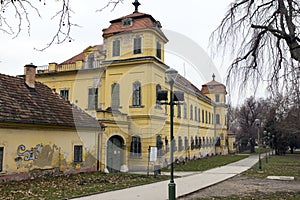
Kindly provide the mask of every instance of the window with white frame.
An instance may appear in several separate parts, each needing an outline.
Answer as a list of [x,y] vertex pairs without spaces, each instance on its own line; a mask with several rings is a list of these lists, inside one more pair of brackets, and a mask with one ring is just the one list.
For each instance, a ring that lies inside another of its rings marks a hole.
[[132,94],[133,92],[132,99],[132,106],[141,106],[141,83],[138,81],[137,81],[133,83],[133,89]]
[[60,89],[60,96],[66,99],[67,100],[69,100],[69,89]]
[[143,37],[139,36],[134,38],[134,42],[133,46],[134,46],[133,50],[133,54],[141,54],[142,52],[142,38]]
[[74,145],[74,162],[81,162],[83,161],[82,156],[83,150],[83,146],[81,145]]
[[89,88],[88,91],[88,109],[90,110],[94,110],[98,108],[98,88]]
[[118,56],[120,56],[120,40],[118,39],[116,40],[114,40],[113,43],[112,55],[113,57]]
[[140,136],[132,136],[131,140],[130,151],[130,156],[133,157],[137,157],[137,158],[141,157],[142,153],[141,148],[141,140]]

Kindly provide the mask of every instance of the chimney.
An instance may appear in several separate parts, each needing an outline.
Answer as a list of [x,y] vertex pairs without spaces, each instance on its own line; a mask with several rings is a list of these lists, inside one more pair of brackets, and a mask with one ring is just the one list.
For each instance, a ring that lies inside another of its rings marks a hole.
[[25,83],[29,86],[27,87],[34,88],[35,88],[35,82],[36,68],[38,67],[32,64],[27,64],[29,65],[25,65],[24,67],[25,79]]

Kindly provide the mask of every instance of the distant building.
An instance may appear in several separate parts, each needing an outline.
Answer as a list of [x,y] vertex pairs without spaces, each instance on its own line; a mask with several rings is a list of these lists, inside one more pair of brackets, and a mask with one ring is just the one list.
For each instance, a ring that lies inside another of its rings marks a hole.
[[36,177],[48,173],[52,174],[61,173],[67,173],[85,171],[93,171],[97,170],[97,155],[100,148],[97,138],[103,128],[101,129],[102,124],[80,109],[53,92],[50,88],[38,82],[35,82],[35,66],[28,64],[25,68],[25,75],[24,79],[0,74],[0,88],[1,92],[0,99],[0,180],[17,180],[27,178]]
[[[59,64],[51,63],[47,66],[37,68],[37,79],[48,86],[59,94],[90,114],[103,123],[107,128],[101,136],[101,170],[106,170],[110,172],[133,170],[146,170],[148,163],[148,150],[150,146],[154,146],[158,149],[157,153],[158,159],[154,164],[164,166],[169,165],[170,147],[169,106],[162,105],[156,101],[157,92],[162,89],[168,90],[169,86],[165,78],[165,72],[169,67],[164,62],[164,48],[168,40],[162,31],[160,22],[154,19],[151,15],[138,12],[137,6],[135,12],[126,16],[110,21],[110,26],[103,30],[103,44],[91,46],[73,57]],[[197,158],[215,154],[228,154],[228,149],[225,142],[227,137],[226,130],[226,107],[225,103],[226,89],[224,85],[215,81],[203,85],[202,90],[200,90],[185,78],[179,75],[176,80],[174,89],[184,91],[185,99],[182,105],[175,106],[174,127],[175,141],[175,159],[181,160]]]

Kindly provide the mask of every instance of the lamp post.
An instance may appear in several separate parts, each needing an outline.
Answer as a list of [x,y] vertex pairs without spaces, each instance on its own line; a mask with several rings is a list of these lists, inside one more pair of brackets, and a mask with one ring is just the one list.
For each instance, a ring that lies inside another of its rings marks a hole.
[[268,148],[269,160],[270,158],[270,152],[271,138],[271,134],[272,133],[268,132],[268,138],[267,136],[268,140]]
[[260,134],[259,130],[260,126],[260,120],[259,119],[255,119],[255,125],[257,126],[258,134],[258,146],[259,160],[259,164],[258,162],[259,166],[259,169],[261,172],[262,168],[261,158],[260,151]]
[[170,163],[171,161],[170,168],[170,183],[168,184],[169,196],[169,200],[175,200],[176,198],[176,185],[174,181],[174,164],[173,166],[174,158],[174,138],[173,127],[174,109],[174,105],[178,105],[181,103],[178,101],[184,101],[184,93],[181,91],[173,91],[173,87],[175,82],[176,76],[177,78],[178,72],[174,69],[170,68],[165,71],[166,78],[170,86],[170,101],[168,102],[167,92],[166,90],[162,90],[158,91],[157,96],[157,101],[164,101],[160,103],[162,104],[166,104],[170,106],[170,138],[171,142],[170,155]]
[[266,149],[266,163],[268,163],[268,148],[267,147],[268,143],[267,139],[268,141],[267,131],[264,131],[263,134],[264,134]]

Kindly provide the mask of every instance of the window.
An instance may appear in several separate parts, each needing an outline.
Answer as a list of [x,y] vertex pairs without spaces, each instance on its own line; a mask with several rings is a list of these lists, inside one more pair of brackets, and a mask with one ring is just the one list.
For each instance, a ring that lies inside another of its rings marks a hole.
[[204,110],[202,108],[202,123],[204,123]]
[[177,111],[177,117],[180,118],[181,118],[181,105],[179,103],[177,106],[178,111],[177,109],[178,113]]
[[212,124],[214,124],[214,114],[212,114]]
[[216,102],[220,102],[220,95],[218,94],[216,94],[215,97]]
[[202,138],[203,142],[203,146],[206,147],[205,138],[205,137]]
[[209,115],[209,125],[211,122],[211,114],[210,111],[208,117]]
[[111,107],[113,111],[114,109],[114,111],[119,109],[120,105],[120,84],[116,83],[113,83],[111,86]]
[[156,44],[156,58],[157,56],[160,60],[161,58],[161,53],[162,55],[161,48],[161,44],[158,40]]
[[209,112],[205,111],[205,123],[208,123],[208,113]]
[[197,116],[197,107],[195,106],[194,110],[195,114],[194,112],[195,117],[194,120],[197,121],[198,121]]
[[200,122],[200,108],[198,108],[198,122]]
[[195,146],[194,141],[194,139],[191,135],[191,150],[194,150]]
[[175,136],[172,141],[173,143],[173,152],[177,151],[177,148],[176,143],[177,145],[176,141]]
[[87,68],[90,68],[88,69],[93,68],[94,68],[94,54],[89,54],[87,60]]
[[190,120],[193,120],[193,107],[194,106],[190,105]]
[[133,93],[132,102],[132,106],[141,106],[141,83],[137,81],[133,83]]
[[184,141],[185,150],[188,150],[189,147],[187,146],[189,145],[188,142],[188,137],[186,135]]
[[181,136],[178,136],[178,150],[179,152],[183,150],[183,141]]
[[122,27],[132,26],[132,18],[125,18],[127,19],[123,19],[122,22]]
[[82,162],[82,149],[83,151],[82,145],[75,145],[74,148],[74,162]]
[[156,142],[157,152],[157,156],[160,157],[163,155],[163,146],[162,137],[159,135],[157,135],[156,138]]
[[166,152],[169,152],[169,147],[168,138],[169,137],[165,136],[165,140]]
[[182,104],[184,105],[184,119],[187,119],[187,107],[186,103]]
[[220,124],[220,115],[218,114],[216,114],[216,124]]
[[161,89],[161,87],[158,83],[156,86],[156,108],[160,108],[161,110],[161,102],[158,100],[157,99],[158,93]]
[[60,92],[60,96],[66,99],[67,100],[69,100],[69,90],[67,89],[61,89]]
[[195,148],[198,149],[199,149],[200,145],[199,147],[199,137],[197,136],[195,136]]
[[131,140],[130,153],[131,157],[141,157],[141,138],[138,136],[132,136]]
[[98,107],[98,88],[89,88],[88,93],[88,109],[93,110],[97,109]]
[[141,37],[138,37],[134,38],[134,45],[133,54],[138,54],[142,53],[142,38]]
[[120,56],[120,40],[114,40],[113,43],[113,50],[112,54],[113,58],[115,56]]
[[4,153],[4,147],[0,147],[0,172],[4,171],[3,170],[3,159],[4,155],[3,157]]

